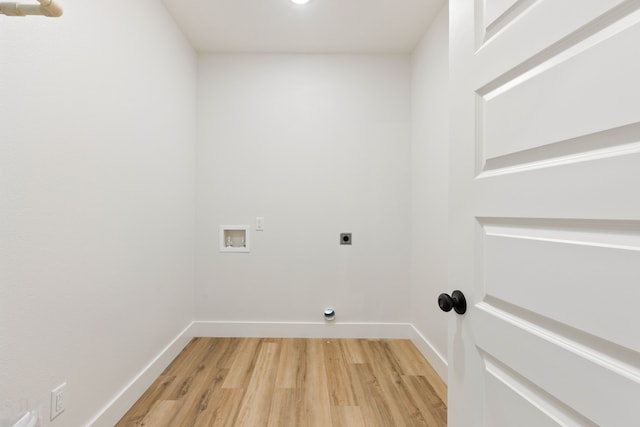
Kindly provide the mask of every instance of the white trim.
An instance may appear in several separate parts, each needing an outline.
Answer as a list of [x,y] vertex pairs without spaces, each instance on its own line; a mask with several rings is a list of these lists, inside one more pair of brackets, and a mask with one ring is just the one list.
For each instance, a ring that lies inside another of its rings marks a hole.
[[324,322],[271,322],[211,321],[194,321],[189,332],[190,336],[205,337],[246,337],[309,338],[397,338],[410,339],[412,335],[412,328],[410,324],[404,323],[356,323]]
[[193,321],[181,332],[134,378],[86,425],[92,427],[110,427],[115,425],[151,385],[186,346],[193,336],[189,334],[193,327]]
[[438,374],[443,381],[447,384],[448,374],[448,363],[446,359],[414,325],[410,325],[411,329],[410,339]]

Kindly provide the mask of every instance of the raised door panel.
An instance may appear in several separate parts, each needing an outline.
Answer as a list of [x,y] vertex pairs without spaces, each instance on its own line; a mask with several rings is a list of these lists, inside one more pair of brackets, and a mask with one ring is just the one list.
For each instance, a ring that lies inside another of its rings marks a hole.
[[483,410],[484,416],[484,426],[544,427],[548,426],[595,427],[595,424],[581,416],[535,385],[499,361],[484,353],[484,359],[485,373],[484,384],[486,388],[486,397]]
[[471,77],[478,88],[494,80],[509,79],[511,74],[521,74],[523,70],[529,69],[553,57],[559,52],[566,50],[631,14],[640,7],[639,0],[607,0],[589,1],[561,0],[522,0],[514,1],[476,0],[478,11],[476,15],[476,50],[474,59],[477,65]]
[[[594,350],[589,339],[573,339],[562,332],[542,325],[536,319],[511,310],[499,308],[496,304],[487,302],[479,304],[473,318],[476,343],[484,360],[487,374],[495,376],[496,367],[503,367],[502,382],[547,414],[563,414],[572,422],[566,424],[584,426],[594,425],[627,427],[637,425],[637,404],[640,400],[640,380],[637,369],[612,355],[600,353]],[[485,390],[489,396],[492,390]]]
[[[626,301],[640,301],[640,239],[640,222],[520,219],[516,220],[500,219],[484,221],[484,276],[486,296],[502,301],[623,347],[640,352],[640,328],[629,329],[626,325],[640,325],[640,311],[626,305]],[[615,353],[618,347],[611,345],[608,350]]]
[[503,17],[518,4],[522,3],[522,0],[479,0],[482,11],[481,17],[482,19],[482,28],[486,29],[495,26],[499,20]]
[[[556,144],[569,142],[575,146],[580,144],[577,138],[584,139],[596,134],[636,124],[640,115],[640,85],[634,84],[640,72],[638,39],[640,41],[640,12],[635,12],[632,25],[619,24],[616,33],[612,30],[597,35],[596,40],[588,40],[570,50],[554,57],[523,74],[518,75],[487,92],[483,89],[479,89],[481,118],[481,138],[484,142],[482,148],[486,162],[499,162],[501,157]],[[601,145],[607,147],[606,133],[601,138]],[[586,149],[595,148],[587,144]]]
[[[640,142],[623,142],[627,137],[619,139],[620,145],[588,151],[556,156],[541,152],[539,157],[518,153],[529,158],[525,161],[521,158],[508,159],[508,165],[481,173],[475,181],[476,192],[474,199],[477,217],[540,218],[577,220],[584,219],[633,220],[640,218],[640,205],[638,198],[631,196],[639,188]],[[640,141],[640,137],[629,135],[627,139]],[[607,141],[615,144],[615,136]]]

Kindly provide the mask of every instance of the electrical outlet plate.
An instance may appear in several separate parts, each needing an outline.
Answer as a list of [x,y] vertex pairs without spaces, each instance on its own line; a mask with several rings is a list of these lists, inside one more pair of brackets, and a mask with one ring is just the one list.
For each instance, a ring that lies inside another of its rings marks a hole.
[[62,413],[65,408],[65,396],[67,383],[63,383],[51,391],[51,408],[50,419],[52,420]]
[[352,243],[352,234],[350,233],[340,233],[340,245],[351,245]]

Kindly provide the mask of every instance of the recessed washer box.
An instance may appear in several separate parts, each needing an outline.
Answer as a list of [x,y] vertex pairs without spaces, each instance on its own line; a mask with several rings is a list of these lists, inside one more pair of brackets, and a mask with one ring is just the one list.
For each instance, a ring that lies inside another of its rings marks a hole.
[[220,225],[220,252],[235,252],[246,253],[250,252],[250,225]]

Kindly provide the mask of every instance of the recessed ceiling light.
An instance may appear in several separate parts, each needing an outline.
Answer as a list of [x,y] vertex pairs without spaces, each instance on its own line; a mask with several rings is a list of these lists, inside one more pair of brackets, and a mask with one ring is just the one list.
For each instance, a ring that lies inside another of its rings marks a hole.
[[310,0],[289,0],[293,3],[299,5],[304,5],[308,3],[309,3]]

